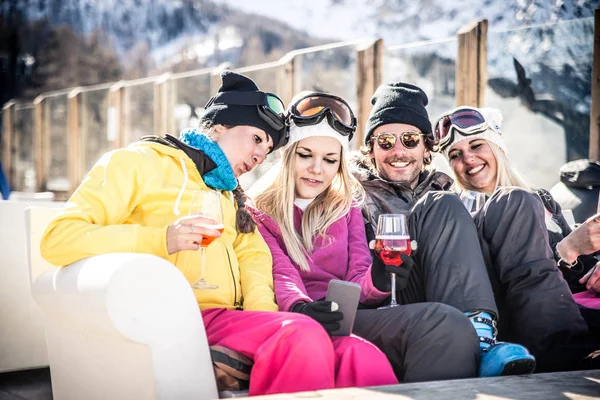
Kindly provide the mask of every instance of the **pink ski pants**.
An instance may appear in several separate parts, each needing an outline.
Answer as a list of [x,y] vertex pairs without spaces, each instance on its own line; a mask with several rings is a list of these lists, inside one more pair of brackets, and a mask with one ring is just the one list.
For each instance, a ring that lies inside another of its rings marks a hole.
[[356,336],[340,337],[331,338],[319,323],[308,317],[297,313],[279,312],[242,311],[221,309],[210,309],[202,312],[209,345],[220,345],[239,352],[252,359],[254,363],[250,378],[249,395],[255,395],[307,391],[343,387],[359,387],[394,384],[398,383],[390,364],[385,355],[373,344]]

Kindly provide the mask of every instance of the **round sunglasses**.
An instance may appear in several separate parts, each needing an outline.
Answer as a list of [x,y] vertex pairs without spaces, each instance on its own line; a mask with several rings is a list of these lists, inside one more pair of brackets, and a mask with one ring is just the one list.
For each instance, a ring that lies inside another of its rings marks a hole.
[[383,132],[373,136],[371,140],[373,140],[377,143],[378,147],[385,151],[389,151],[395,146],[398,139],[399,139],[403,146],[408,149],[413,149],[417,147],[421,141],[421,137],[423,133],[416,131],[405,131],[407,132],[397,133],[399,137],[396,136],[396,133],[390,132]]

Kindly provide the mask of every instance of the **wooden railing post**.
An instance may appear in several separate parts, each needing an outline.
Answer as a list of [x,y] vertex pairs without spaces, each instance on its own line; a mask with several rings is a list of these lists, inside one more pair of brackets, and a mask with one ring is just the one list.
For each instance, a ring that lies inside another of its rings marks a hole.
[[125,116],[124,108],[125,104],[124,97],[125,89],[122,80],[116,83],[109,89],[108,102],[107,130],[106,134],[110,149],[116,149],[122,147],[124,142]]
[[594,161],[600,161],[600,6],[595,9],[594,18],[594,31],[593,54],[592,84],[591,91],[590,134],[589,160]]
[[130,144],[131,128],[131,118],[132,110],[130,95],[131,97],[131,90],[126,81],[122,81],[123,83],[122,87],[119,89],[120,99],[119,119],[120,127],[117,146],[119,148],[125,147]]
[[48,115],[46,108],[47,99],[42,94],[34,99],[34,137],[36,180],[36,191],[44,191],[47,189],[48,175],[49,171],[50,137],[48,127],[49,126]]
[[483,20],[476,23],[461,28],[458,32],[458,55],[456,63],[456,105],[468,105],[478,107],[484,106],[485,102],[485,90],[487,86],[487,40],[488,20]]
[[174,83],[169,74],[169,76],[164,83],[165,89],[164,97],[165,101],[165,108],[164,112],[165,118],[165,129],[161,134],[163,137],[165,133],[169,133],[173,135],[177,135],[178,133],[174,115],[176,102],[176,93],[174,89]]
[[71,189],[69,196],[78,186],[84,170],[85,144],[85,140],[82,136],[81,127],[81,114],[82,94],[80,88],[76,87],[67,94],[67,132],[68,136],[67,140],[68,150],[67,158],[68,170],[68,177]]
[[357,50],[357,106],[356,115],[358,122],[356,133],[353,140],[354,144],[353,147],[358,148],[363,144],[364,138],[364,126],[372,107],[370,99],[377,88],[381,83],[382,75],[382,68],[384,44],[382,39],[378,39],[365,45]]
[[170,130],[173,126],[173,106],[172,97],[170,89],[170,73],[165,73],[154,82],[154,134],[158,136],[163,136],[167,132],[174,133]]
[[15,169],[13,166],[13,144],[15,132],[15,108],[16,104],[14,101],[10,101],[3,105],[3,121],[2,144],[2,165],[10,186],[14,187],[14,180],[12,174]]
[[282,57],[277,79],[278,79],[278,85],[277,85],[279,92],[277,93],[281,98],[286,106],[286,108],[296,92],[299,80],[298,76],[301,72],[300,57],[293,51]]

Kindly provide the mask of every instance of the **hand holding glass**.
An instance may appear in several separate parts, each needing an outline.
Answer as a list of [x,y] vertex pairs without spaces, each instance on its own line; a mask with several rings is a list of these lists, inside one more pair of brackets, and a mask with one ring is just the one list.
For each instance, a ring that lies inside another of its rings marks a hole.
[[[400,266],[402,263],[401,254],[410,255],[412,251],[411,246],[410,236],[407,225],[407,216],[404,214],[383,214],[379,216],[376,235],[375,251],[384,263],[385,265]],[[380,308],[389,308],[397,306],[396,293],[396,285],[395,274],[391,273],[391,305]]]
[[[207,228],[216,230],[222,233],[224,229],[223,219],[221,205],[221,195],[219,191],[210,190],[208,191],[193,191],[192,196],[189,215],[195,215],[200,216],[214,220],[214,224],[203,224]],[[205,257],[206,247],[210,245],[215,239],[215,237],[207,236],[203,236],[199,250],[201,254],[201,275],[199,280],[191,285],[195,289],[205,290],[206,289],[215,289],[219,286],[207,282],[204,277],[205,273]]]

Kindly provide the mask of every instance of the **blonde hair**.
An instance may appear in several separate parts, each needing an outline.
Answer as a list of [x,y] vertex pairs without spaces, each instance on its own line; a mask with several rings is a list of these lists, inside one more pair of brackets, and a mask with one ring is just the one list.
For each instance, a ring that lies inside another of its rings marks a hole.
[[[518,187],[527,190],[531,190],[531,186],[510,166],[509,160],[504,151],[496,144],[486,139],[484,139],[489,146],[495,158],[497,166],[496,181],[495,190],[499,187]],[[459,180],[455,178],[455,184],[458,189],[462,189],[473,190],[473,188],[465,187],[461,184]]]
[[360,206],[364,200],[364,190],[356,178],[350,173],[343,147],[341,150],[340,167],[330,186],[317,196],[307,208],[302,218],[301,229],[301,237],[296,231],[294,225],[294,201],[296,196],[295,185],[295,157],[299,141],[291,145],[284,151],[281,167],[274,181],[261,193],[255,199],[255,206],[270,216],[279,225],[287,252],[292,261],[298,265],[302,271],[310,271],[308,260],[313,250],[313,240],[317,236],[327,239],[326,230],[336,221],[347,214],[353,205]]

